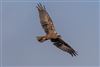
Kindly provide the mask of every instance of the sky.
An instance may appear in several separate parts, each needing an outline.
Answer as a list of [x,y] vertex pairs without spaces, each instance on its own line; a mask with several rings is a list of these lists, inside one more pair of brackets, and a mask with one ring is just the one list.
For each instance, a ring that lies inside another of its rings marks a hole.
[[[92,1],[94,0],[85,0],[83,3],[83,0],[70,0],[72,1],[66,0],[58,0],[60,1],[53,0],[47,1],[49,0],[44,1],[34,0],[36,1],[30,0],[3,0],[0,12],[0,15],[2,11],[2,14],[0,18],[2,19],[2,30],[0,34],[2,33],[2,43],[0,47],[2,48],[2,52],[0,54],[2,61],[2,67],[18,67],[41,66],[39,67],[44,66],[60,66],[58,67],[66,66],[64,67],[73,66],[88,66],[92,66],[96,67],[99,66],[99,2],[95,0],[95,2]],[[40,2],[45,5],[46,8],[54,23],[55,27],[57,31],[62,37],[64,41],[68,43],[78,52],[78,56],[74,57],[72,57],[67,53],[62,51],[54,46],[52,42],[48,41],[47,41],[43,43],[39,43],[36,38],[36,36],[44,35],[45,33],[42,28],[39,21],[38,12],[36,8],[36,4],[39,2]]]

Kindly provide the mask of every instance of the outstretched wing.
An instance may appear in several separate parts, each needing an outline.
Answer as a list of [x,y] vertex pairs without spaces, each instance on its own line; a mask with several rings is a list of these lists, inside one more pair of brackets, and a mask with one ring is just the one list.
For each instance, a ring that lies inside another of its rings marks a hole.
[[46,10],[45,6],[40,3],[38,5],[37,3],[37,8],[39,13],[40,21],[41,24],[44,30],[47,34],[52,31],[55,31],[55,29],[51,18]]
[[60,38],[56,38],[58,39],[51,39],[51,40],[55,46],[64,51],[69,53],[71,56],[75,56],[78,55],[76,51],[70,46],[66,43]]
[[[51,18],[45,8],[45,6],[39,3],[38,5],[37,3],[37,8],[39,13],[40,21],[41,24],[43,28],[47,35],[48,34],[52,32],[53,32],[51,36],[50,34],[51,40],[55,46],[64,51],[69,53],[70,55],[74,56],[78,55],[76,51],[70,46],[66,43],[60,38],[55,35],[57,34],[54,34],[56,30],[55,30],[53,22]],[[56,39],[56,37],[57,37],[57,38]]]

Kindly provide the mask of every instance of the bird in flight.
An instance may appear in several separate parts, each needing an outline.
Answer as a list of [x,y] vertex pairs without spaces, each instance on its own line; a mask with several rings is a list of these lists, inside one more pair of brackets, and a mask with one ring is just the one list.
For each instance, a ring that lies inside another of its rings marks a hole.
[[43,41],[49,40],[54,43],[52,44],[54,45],[58,48],[68,53],[72,56],[74,56],[78,55],[76,51],[67,43],[64,41],[63,40],[61,36],[61,35],[58,34],[55,29],[53,22],[51,18],[46,10],[45,6],[40,3],[38,3],[37,6],[36,6],[39,13],[40,22],[42,27],[44,30],[46,34],[47,35],[37,36],[37,40],[40,42],[45,42]]

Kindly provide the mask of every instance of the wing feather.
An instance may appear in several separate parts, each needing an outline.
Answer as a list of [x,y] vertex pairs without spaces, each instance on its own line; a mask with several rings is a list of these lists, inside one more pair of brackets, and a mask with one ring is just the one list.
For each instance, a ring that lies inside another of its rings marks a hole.
[[45,6],[40,3],[38,4],[36,5],[38,6],[36,6],[38,10],[39,14],[40,22],[45,32],[48,33],[52,31],[55,31],[54,25],[52,20],[47,11],[46,10]]
[[69,45],[62,40],[61,38],[56,38],[58,39],[51,39],[51,40],[55,46],[64,51],[69,53],[71,56],[75,56],[78,55],[76,51]]

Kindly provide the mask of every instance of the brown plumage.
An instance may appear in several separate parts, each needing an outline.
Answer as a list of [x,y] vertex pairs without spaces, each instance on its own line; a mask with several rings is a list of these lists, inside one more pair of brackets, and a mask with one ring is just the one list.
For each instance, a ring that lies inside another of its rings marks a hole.
[[47,35],[39,36],[37,38],[39,42],[43,42],[47,40],[51,40],[49,41],[53,42],[54,45],[60,49],[64,51],[69,53],[71,56],[75,56],[78,55],[76,51],[70,46],[65,42],[63,41],[60,35],[56,32],[53,22],[51,18],[46,10],[45,6],[40,3],[38,4],[36,5],[38,6],[36,6],[38,10],[39,14],[40,21],[41,25],[44,30],[46,34]]

